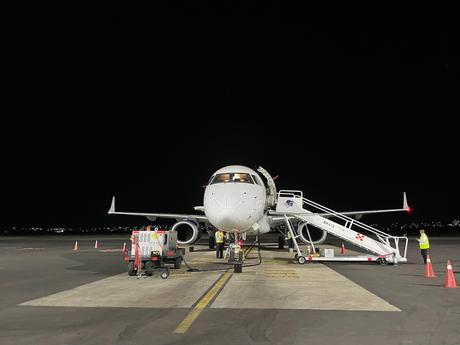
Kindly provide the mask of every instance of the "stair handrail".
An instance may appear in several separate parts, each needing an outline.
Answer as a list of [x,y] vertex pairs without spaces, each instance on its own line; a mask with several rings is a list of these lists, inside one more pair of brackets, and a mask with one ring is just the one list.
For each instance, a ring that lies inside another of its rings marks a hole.
[[327,213],[331,213],[333,216],[346,221],[353,222],[353,224],[365,229],[376,234],[386,237],[392,237],[391,235],[373,227],[367,224],[361,222],[357,220],[334,210],[328,208],[311,200],[304,198],[302,199],[303,203],[316,208],[322,211]]
[[320,210],[326,213],[329,213],[338,218],[342,220],[350,222],[360,228],[370,232],[374,234],[378,237],[380,241],[385,243],[385,244],[389,245],[388,239],[397,237],[398,236],[393,236],[385,232],[368,225],[348,216],[341,214],[341,213],[326,207],[307,198],[303,197],[303,192],[298,190],[280,190],[277,194],[280,196],[285,196],[302,199],[302,204],[306,204],[310,206]]

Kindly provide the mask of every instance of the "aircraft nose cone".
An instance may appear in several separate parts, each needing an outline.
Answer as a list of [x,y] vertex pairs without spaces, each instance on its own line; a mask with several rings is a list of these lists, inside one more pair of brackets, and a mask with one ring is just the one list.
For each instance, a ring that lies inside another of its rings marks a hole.
[[238,225],[238,216],[239,215],[235,214],[233,207],[227,207],[223,206],[219,211],[219,223],[228,230],[230,230],[234,228]]
[[206,207],[205,211],[211,224],[220,229],[226,231],[234,231],[232,230],[245,231],[255,222],[254,215],[255,203],[254,198],[250,198],[246,190],[236,192],[232,189],[231,191],[221,190],[217,193],[211,193],[206,200]]
[[227,231],[235,229],[242,230],[246,230],[247,227],[251,225],[252,217],[252,208],[241,201],[236,202],[230,198],[226,200],[225,206],[220,209],[220,223],[225,226]]

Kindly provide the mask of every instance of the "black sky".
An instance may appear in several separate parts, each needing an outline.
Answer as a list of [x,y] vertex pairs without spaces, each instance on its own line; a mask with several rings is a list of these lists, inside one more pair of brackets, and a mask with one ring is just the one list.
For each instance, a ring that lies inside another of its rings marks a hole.
[[4,83],[4,102],[1,131],[1,225],[63,225],[74,226],[139,223],[144,221],[106,215],[112,195],[118,195],[120,208],[137,211],[193,212],[192,207],[202,203],[203,186],[214,170],[229,164],[262,165],[274,175],[279,175],[278,184],[281,188],[302,189],[309,198],[341,210],[400,206],[403,191],[407,191],[415,209],[412,220],[459,218],[456,201],[459,190],[457,161],[459,149],[453,86],[458,79],[449,62],[451,58],[445,14],[433,8],[421,7],[412,9],[347,6],[328,8],[310,7],[296,8],[267,2],[201,6],[177,2],[169,8],[71,10],[65,15],[27,13],[4,20],[6,65]]

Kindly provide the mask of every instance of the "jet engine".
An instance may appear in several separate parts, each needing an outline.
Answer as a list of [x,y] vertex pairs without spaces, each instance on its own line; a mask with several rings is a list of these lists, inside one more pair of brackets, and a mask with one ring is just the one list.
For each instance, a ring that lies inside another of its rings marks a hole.
[[172,230],[177,232],[177,240],[178,244],[183,245],[193,244],[199,240],[201,236],[201,232],[199,228],[198,224],[191,220],[185,220],[177,222],[173,225]]
[[[320,244],[325,242],[327,236],[327,232],[314,226],[310,224],[309,226],[308,224],[308,229],[310,233],[311,241],[315,244]],[[297,227],[297,231],[302,242],[306,244],[310,244],[310,242],[307,230],[307,223],[304,222],[300,222]]]

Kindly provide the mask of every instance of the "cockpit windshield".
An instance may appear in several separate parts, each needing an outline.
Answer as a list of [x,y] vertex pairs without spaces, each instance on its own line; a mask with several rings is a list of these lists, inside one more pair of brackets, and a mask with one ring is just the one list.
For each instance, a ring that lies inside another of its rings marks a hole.
[[224,173],[220,174],[217,174],[212,181],[211,184],[222,183],[231,183],[229,182],[238,183],[247,183],[252,184],[254,183],[250,175],[251,174],[243,173]]

